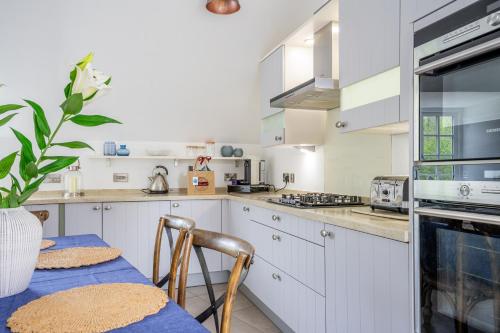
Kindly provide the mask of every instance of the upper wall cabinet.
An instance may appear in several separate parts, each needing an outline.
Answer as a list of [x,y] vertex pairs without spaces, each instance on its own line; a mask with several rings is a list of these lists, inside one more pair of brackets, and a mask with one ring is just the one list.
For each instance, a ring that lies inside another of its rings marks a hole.
[[281,46],[277,49],[261,62],[260,67],[261,107],[261,114],[262,118],[270,116],[283,110],[284,109],[272,108],[270,106],[270,99],[284,92],[285,87],[284,76],[285,46]]
[[411,21],[415,21],[426,16],[439,9],[455,1],[456,0],[410,0],[410,7],[412,7],[411,13],[410,17]]
[[340,32],[339,37],[340,59],[340,88],[344,87],[395,67],[399,66],[399,58],[400,8],[400,0],[340,0],[339,7],[339,24]]

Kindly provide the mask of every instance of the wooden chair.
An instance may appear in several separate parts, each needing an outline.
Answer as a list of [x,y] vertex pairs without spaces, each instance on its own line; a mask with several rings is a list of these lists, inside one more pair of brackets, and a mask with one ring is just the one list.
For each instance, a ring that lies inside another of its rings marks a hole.
[[31,211],[31,213],[37,217],[40,221],[43,227],[43,223],[47,220],[48,220],[49,216],[49,212],[45,210],[40,210],[42,211]]
[[[207,289],[211,305],[195,318],[201,323],[213,315],[217,332],[226,333],[230,333],[231,315],[233,306],[238,287],[242,284],[248,273],[253,260],[253,256],[255,251],[253,246],[246,241],[232,236],[220,233],[198,229],[192,231],[193,240],[186,243],[186,248],[185,257],[189,257],[191,245],[193,246],[201,266]],[[230,256],[236,259],[230,274],[226,292],[216,300],[215,297],[212,284],[205,258],[203,254],[202,248],[214,250]],[[181,281],[187,279],[187,274],[180,275],[179,295],[185,294],[186,281]],[[222,314],[222,322],[219,331],[219,319],[217,309],[224,303]],[[188,267],[184,267],[183,271],[188,272]],[[188,265],[189,260],[182,263]]]
[[[171,215],[167,215],[160,218],[157,230],[154,250],[153,273],[153,283],[160,288],[168,282],[168,297],[175,301],[175,296],[176,282],[178,267],[181,266],[181,272],[179,284],[179,290],[185,290],[187,281],[187,269],[189,262],[189,256],[192,240],[191,232],[195,227],[195,222],[190,219]],[[170,270],[168,274],[160,280],[159,275],[161,246],[163,231],[167,234],[170,250]],[[177,302],[181,307],[185,308],[185,292],[183,293],[178,293]],[[174,248],[172,229],[178,230],[179,234]]]

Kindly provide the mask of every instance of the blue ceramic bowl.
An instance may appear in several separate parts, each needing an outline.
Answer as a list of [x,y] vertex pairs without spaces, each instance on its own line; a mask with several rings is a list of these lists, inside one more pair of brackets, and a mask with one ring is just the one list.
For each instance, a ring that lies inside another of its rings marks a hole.
[[242,157],[244,152],[243,153],[243,149],[239,148],[235,148],[233,151],[233,156],[236,157]]
[[234,150],[232,146],[222,146],[221,149],[221,155],[224,157],[230,157],[234,154],[233,153]]

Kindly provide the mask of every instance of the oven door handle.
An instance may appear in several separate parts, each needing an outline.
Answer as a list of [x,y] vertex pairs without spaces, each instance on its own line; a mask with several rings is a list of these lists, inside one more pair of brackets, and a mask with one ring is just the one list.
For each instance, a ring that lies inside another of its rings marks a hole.
[[463,212],[447,210],[431,208],[422,207],[414,208],[414,213],[419,215],[458,220],[489,224],[500,226],[500,216],[482,214]]
[[446,57],[439,59],[435,61],[421,66],[415,69],[415,74],[420,75],[428,73],[440,68],[457,63],[488,52],[496,49],[500,48],[500,37],[470,48],[456,53]]

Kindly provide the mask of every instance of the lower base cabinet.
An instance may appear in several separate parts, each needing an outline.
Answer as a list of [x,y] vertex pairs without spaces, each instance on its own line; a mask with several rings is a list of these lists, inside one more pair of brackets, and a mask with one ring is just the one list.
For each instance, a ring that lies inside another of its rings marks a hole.
[[43,224],[43,237],[55,237],[59,236],[59,204],[49,204],[47,205],[28,205],[24,208],[29,211],[35,211],[46,210],[49,214],[49,218]]
[[295,332],[314,333],[321,333],[325,332],[325,298],[267,262],[258,256],[255,256],[251,270],[245,282],[245,286],[278,316],[287,326]]
[[330,233],[325,242],[326,296],[326,325],[328,333],[406,333],[411,332],[411,321],[409,265],[409,247],[407,243],[403,243],[343,228],[327,225],[326,230]]

